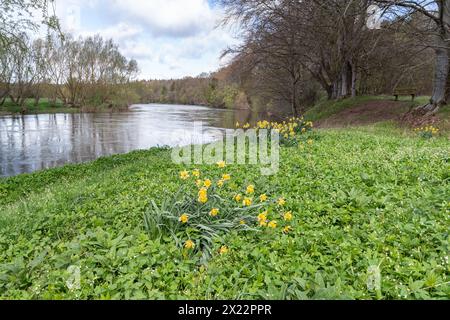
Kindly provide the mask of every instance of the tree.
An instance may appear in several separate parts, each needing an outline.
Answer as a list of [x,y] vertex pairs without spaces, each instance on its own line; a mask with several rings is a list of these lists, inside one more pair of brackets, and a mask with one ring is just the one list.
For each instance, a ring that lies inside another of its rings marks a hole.
[[23,33],[29,30],[36,30],[40,25],[31,19],[32,12],[41,12],[42,23],[43,23],[51,28],[59,29],[59,25],[58,20],[55,15],[49,13],[49,9],[53,4],[54,0],[2,0],[0,3],[0,47],[7,47],[13,43],[24,40]]
[[[433,48],[435,55],[435,67],[433,81],[433,89],[431,98],[429,103],[416,109],[417,114],[436,113],[440,107],[446,104],[450,94],[449,80],[450,56],[449,48],[450,34],[450,0],[427,0],[415,1],[397,0],[393,1],[381,0],[377,0],[379,4],[384,6],[385,10],[396,16],[401,16],[406,25],[412,27],[406,31],[420,36],[422,40],[422,46]],[[411,25],[411,21],[410,17],[414,15],[421,15],[424,19],[422,25]]]

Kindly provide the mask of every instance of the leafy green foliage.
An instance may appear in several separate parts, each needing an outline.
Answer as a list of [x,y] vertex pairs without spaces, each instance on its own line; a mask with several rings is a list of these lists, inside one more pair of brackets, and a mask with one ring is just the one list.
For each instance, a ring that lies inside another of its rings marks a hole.
[[[211,256],[206,265],[200,263],[201,251],[186,255],[169,234],[156,237],[150,236],[143,224],[143,217],[152,202],[160,210],[172,212],[163,201],[177,192],[182,184],[176,177],[184,168],[171,163],[169,150],[154,149],[100,159],[92,163],[68,166],[7,179],[0,179],[0,297],[26,299],[221,299],[446,299],[450,298],[449,233],[450,193],[449,140],[442,136],[427,140],[411,135],[404,135],[384,127],[370,127],[362,129],[331,130],[314,132],[314,143],[282,148],[280,172],[274,176],[261,178],[258,166],[228,166],[226,170],[233,177],[228,187],[231,194],[242,193],[242,187],[251,183],[270,196],[282,196],[287,200],[285,210],[293,211],[292,232],[283,234],[281,222],[276,229],[264,228],[257,232],[239,232],[232,230],[222,234],[219,241],[214,241]],[[80,289],[66,287],[69,266],[79,266],[81,278]],[[381,278],[380,290],[368,286],[372,266],[379,267]],[[199,170],[207,177],[218,177],[224,169],[200,165]],[[218,249],[225,244],[229,250],[226,254],[219,254]]]

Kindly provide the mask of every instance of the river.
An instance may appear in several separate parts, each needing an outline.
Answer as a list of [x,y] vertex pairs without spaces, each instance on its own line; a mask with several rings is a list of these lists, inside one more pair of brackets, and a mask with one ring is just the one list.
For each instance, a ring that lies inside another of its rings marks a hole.
[[196,106],[150,104],[146,105],[133,105],[128,112],[109,113],[42,114],[38,115],[0,116],[0,177],[11,176],[64,165],[71,163],[78,163],[90,161],[103,156],[126,153],[135,150],[146,149],[157,146],[167,146],[171,147],[187,144],[191,142],[187,137],[191,136],[195,137],[199,131],[194,129],[194,122],[202,122],[202,133],[195,142],[209,142],[216,139],[219,132],[234,127],[236,122],[245,123],[268,118],[264,115],[256,115],[248,111],[227,110]]

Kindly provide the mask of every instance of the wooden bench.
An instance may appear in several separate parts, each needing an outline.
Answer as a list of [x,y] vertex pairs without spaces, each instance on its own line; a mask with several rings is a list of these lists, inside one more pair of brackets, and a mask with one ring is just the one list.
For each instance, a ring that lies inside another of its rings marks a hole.
[[395,101],[398,101],[399,96],[406,96],[411,95],[413,102],[417,94],[417,89],[413,88],[400,88],[394,90],[393,95],[395,97]]

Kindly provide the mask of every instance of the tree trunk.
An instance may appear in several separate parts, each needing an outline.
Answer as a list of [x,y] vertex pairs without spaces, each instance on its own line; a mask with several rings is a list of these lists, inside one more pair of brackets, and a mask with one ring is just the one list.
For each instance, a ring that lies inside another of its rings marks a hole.
[[11,100],[11,101],[14,105],[18,105],[19,103],[19,98],[15,99],[13,95],[11,93],[9,96]]
[[429,103],[423,106],[418,107],[416,111],[423,114],[432,113],[436,113],[439,109],[439,108],[447,103],[446,99],[448,76],[449,78],[449,50],[445,48],[436,48],[435,51],[436,58],[435,59],[435,68],[433,84],[433,89],[431,98]]
[[440,107],[447,103],[447,96],[448,90],[447,86],[449,79],[449,69],[450,65],[449,60],[450,56],[449,51],[448,39],[450,38],[450,34],[448,26],[450,25],[450,0],[439,2],[439,8],[441,19],[441,23],[439,26],[439,33],[435,37],[435,70],[434,74],[432,95],[429,103],[424,106],[420,106],[414,110],[414,115],[418,116],[428,114],[433,114],[439,111]]
[[37,107],[39,105],[40,97],[41,96],[36,96],[35,99],[34,105]]
[[355,98],[357,95],[357,84],[356,86],[357,78],[357,69],[355,65],[353,63],[352,65],[352,69],[351,86],[351,92],[352,98]]
[[327,93],[327,99],[330,100],[333,98],[333,86],[331,86],[327,85],[325,88],[325,89]]
[[341,72],[341,76],[342,80],[341,81],[342,85],[341,86],[340,97],[342,97],[344,98],[348,96],[348,89],[349,85],[348,80],[348,64],[346,63],[345,62]]
[[296,84],[295,81],[292,85],[292,99],[291,103],[292,107],[292,112],[294,117],[297,117],[297,103],[296,88]]

